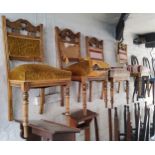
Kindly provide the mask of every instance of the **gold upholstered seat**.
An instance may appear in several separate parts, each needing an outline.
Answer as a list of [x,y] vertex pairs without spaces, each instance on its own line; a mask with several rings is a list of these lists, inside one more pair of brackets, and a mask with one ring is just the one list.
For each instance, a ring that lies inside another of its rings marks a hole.
[[10,72],[9,76],[10,80],[20,80],[24,81],[26,80],[30,81],[39,80],[56,80],[63,79],[70,80],[71,78],[71,72],[59,69],[45,64],[23,64],[25,65],[21,65],[15,68]]
[[109,70],[110,66],[106,63],[102,61],[101,63],[101,61],[93,60],[86,60],[82,59],[84,60],[80,60],[80,62],[73,64],[65,68],[65,70],[71,71],[73,76],[80,76],[95,77],[101,77],[107,75],[108,77],[108,73],[107,70]]
[[73,64],[65,68],[65,70],[71,71],[73,76],[88,76],[88,75],[92,70],[92,68],[91,68],[89,60],[80,60],[82,61]]

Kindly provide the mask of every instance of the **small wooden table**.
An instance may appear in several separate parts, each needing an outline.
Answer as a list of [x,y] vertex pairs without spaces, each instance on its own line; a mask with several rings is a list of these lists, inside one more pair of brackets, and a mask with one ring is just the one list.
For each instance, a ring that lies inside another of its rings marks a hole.
[[[80,132],[80,130],[76,128],[68,127],[68,126],[57,123],[51,121],[43,120],[37,120],[35,121],[30,121],[28,125],[28,138],[25,139],[28,141],[75,141],[76,139],[76,133]],[[21,137],[24,138],[24,134],[23,126],[21,121],[16,121],[20,123],[21,133]]]
[[65,116],[68,118],[70,126],[73,127],[78,128],[85,131],[85,140],[88,141],[90,140],[90,124],[92,121],[93,119],[94,121],[94,127],[95,131],[96,141],[99,141],[98,123],[97,120],[97,113],[93,112],[89,110],[87,110],[87,115],[85,115],[84,116],[83,111],[82,109],[80,110],[72,113],[68,116]]

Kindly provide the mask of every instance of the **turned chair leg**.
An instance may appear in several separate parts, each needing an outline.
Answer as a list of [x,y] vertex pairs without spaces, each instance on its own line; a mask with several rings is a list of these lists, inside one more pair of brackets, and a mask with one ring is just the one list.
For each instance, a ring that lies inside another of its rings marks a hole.
[[132,97],[132,102],[134,102],[135,92],[136,94],[136,88],[134,88],[134,91]]
[[108,85],[107,81],[104,81],[104,96],[105,106],[107,109],[108,103],[108,98],[107,87],[107,83]]
[[152,89],[152,83],[150,83],[149,92],[148,93],[148,97],[150,97],[151,87]]
[[28,138],[28,103],[29,105],[28,97],[29,99],[28,91],[23,91],[23,103],[22,107],[23,111],[23,124],[24,134],[24,138]]
[[140,77],[138,77],[138,95],[137,102],[140,97],[141,97],[142,93],[142,78]]
[[90,81],[89,84],[89,102],[92,102],[92,86],[93,88],[92,83],[94,82]]
[[121,82],[118,82],[118,88],[117,93],[121,92],[120,91]]
[[155,82],[153,82],[152,85],[152,89],[153,101],[153,105],[155,105]]
[[100,99],[104,99],[104,81],[102,81],[102,86],[101,95]]
[[106,109],[108,105],[108,101],[107,90],[107,81],[103,81],[102,84],[102,90],[101,99],[104,99],[105,105]]
[[96,141],[99,141],[99,133],[98,126],[97,117],[94,118],[95,131]]
[[43,114],[44,110],[45,98],[45,90],[46,89],[42,88],[40,90],[40,109],[39,113],[42,114]]
[[87,86],[86,81],[82,81],[82,92],[83,106],[83,114],[86,115],[87,115],[87,100],[86,95],[87,97],[86,92],[87,87],[86,89]]
[[81,100],[81,89],[82,85],[80,81],[79,83],[78,90],[78,96],[77,101],[80,102]]
[[65,103],[66,111],[65,115],[69,115],[70,113],[70,89],[69,85],[66,86],[65,97]]
[[13,112],[13,107],[12,94],[12,88],[9,84],[8,91],[8,120],[11,121],[14,119]]
[[60,89],[61,93],[60,91],[61,95],[61,103],[60,103],[63,108],[64,104],[64,86],[61,86]]
[[126,96],[127,104],[129,104],[129,81],[127,79],[126,84]]
[[110,82],[111,87],[110,85],[110,89],[111,101],[111,108],[113,108],[114,102],[114,81],[112,79]]

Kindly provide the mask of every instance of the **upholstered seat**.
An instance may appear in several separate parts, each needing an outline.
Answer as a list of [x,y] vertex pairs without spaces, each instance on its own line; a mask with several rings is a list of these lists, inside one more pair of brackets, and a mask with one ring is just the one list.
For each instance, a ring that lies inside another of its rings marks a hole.
[[115,67],[111,69],[110,70],[109,74],[110,78],[121,78],[129,80],[130,74],[129,70],[128,72],[126,68],[119,68]]
[[150,71],[149,68],[146,67],[141,65],[128,65],[127,69],[129,70],[127,71],[130,71],[131,76],[137,76],[137,74],[140,74],[142,76],[149,76],[150,75]]
[[76,63],[73,64],[65,68],[65,70],[70,71],[72,72],[72,76],[87,76],[92,70],[92,68],[90,66],[90,61],[88,60],[81,60],[80,62]]
[[[91,77],[97,77],[108,76],[108,72],[109,68],[110,68],[108,64],[102,61],[104,63],[99,62],[98,64],[98,61],[90,60],[80,60],[80,62],[73,64],[65,68],[67,70],[72,72],[72,76],[87,76],[88,78]],[[97,69],[95,66],[96,69],[94,69],[94,65],[97,65]]]
[[71,72],[63,70],[57,69],[59,68],[52,67],[48,65],[44,64],[26,64],[18,66],[11,71],[9,75],[11,80],[20,80],[24,81],[26,80],[30,81],[37,80],[55,80],[64,79],[68,80],[71,79]]
[[91,64],[93,68],[95,68],[99,70],[109,70],[110,69],[110,65],[105,62],[102,60],[91,60]]

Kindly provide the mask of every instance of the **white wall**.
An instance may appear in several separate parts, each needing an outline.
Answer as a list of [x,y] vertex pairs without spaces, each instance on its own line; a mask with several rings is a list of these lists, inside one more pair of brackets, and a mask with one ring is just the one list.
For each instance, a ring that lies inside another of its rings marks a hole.
[[[9,19],[14,20],[19,18],[23,18],[27,19],[34,24],[38,24],[43,23],[44,27],[45,53],[46,62],[51,65],[58,67],[57,54],[56,55],[55,44],[54,27],[58,26],[62,28],[69,28],[77,32],[81,32],[81,46],[82,55],[85,56],[85,47],[84,38],[86,35],[90,36],[94,36],[104,40],[104,48],[105,60],[112,66],[119,66],[116,62],[115,55],[115,45],[116,45],[114,37],[115,32],[114,30],[114,26],[98,21],[87,14],[5,14]],[[4,53],[2,41],[2,33],[1,22],[0,25],[0,140],[21,140],[19,133],[19,125],[14,122],[7,122],[7,98],[6,75],[6,71],[4,59]],[[62,113],[64,112],[64,108],[59,106],[59,94],[54,95],[50,97],[50,102],[45,105],[45,112],[42,116],[38,114],[39,107],[33,104],[35,102],[34,98],[39,95],[37,90],[31,90],[30,92],[29,119],[38,119],[42,118],[59,122],[61,123],[65,123],[65,119]],[[99,113],[98,121],[99,123],[100,140],[108,140],[108,117],[107,109],[104,108],[104,101],[98,99],[101,92],[101,84],[97,83],[94,86],[94,100],[92,103],[88,103],[88,108]],[[14,95],[14,112],[15,118],[21,119],[21,93],[19,89],[14,89],[13,93]],[[77,87],[74,82],[71,89],[71,109],[74,110],[82,108],[82,104],[76,102]],[[119,107],[126,103],[126,98],[122,88],[120,94],[115,94],[115,105],[119,105]],[[138,53],[137,47],[133,47],[132,43],[129,41],[129,54],[134,53],[136,50],[139,57],[141,52]],[[91,140],[95,140],[94,135],[93,124],[92,122],[91,135]],[[77,134],[77,140],[83,140],[83,132],[79,133],[81,134]],[[52,92],[57,90],[55,88],[51,89],[47,89],[47,93],[52,91]],[[126,38],[127,42],[131,39]],[[131,98],[131,91],[130,92],[130,100]],[[109,100],[109,106],[110,104],[110,98]]]

